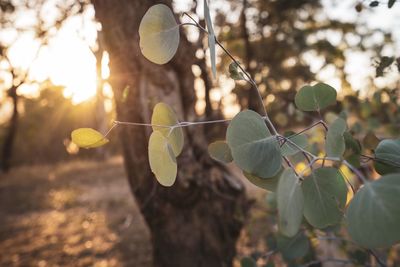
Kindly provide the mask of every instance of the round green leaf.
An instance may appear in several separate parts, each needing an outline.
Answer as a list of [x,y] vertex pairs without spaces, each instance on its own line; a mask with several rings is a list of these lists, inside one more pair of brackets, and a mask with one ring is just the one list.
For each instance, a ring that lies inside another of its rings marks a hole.
[[228,144],[231,149],[234,162],[244,171],[259,177],[266,178],[276,175],[281,168],[282,160],[279,144],[275,136],[272,136],[266,126],[262,117],[254,111],[247,110],[241,112],[235,116],[229,125],[227,131],[226,139]]
[[330,167],[315,169],[310,176],[306,177],[302,185],[304,197],[304,216],[311,225],[317,228],[324,228],[328,226],[337,224],[341,220],[346,202],[347,198],[347,187],[344,178],[337,169]]
[[179,26],[176,21],[173,13],[169,7],[163,4],[158,4],[149,8],[142,19],[139,27],[140,47],[143,55],[151,61],[157,64],[164,64],[171,60],[175,54],[179,45],[180,36],[179,35]]
[[335,103],[337,94],[336,90],[332,87],[326,84],[322,83],[318,83],[317,85],[311,86],[308,85],[301,88],[297,93],[295,97],[295,103],[298,108],[304,111],[317,111],[327,107]]
[[303,207],[304,201],[303,192],[298,178],[295,174],[292,169],[286,169],[283,173],[279,181],[277,189],[277,200],[279,215],[278,219],[280,232],[284,235],[290,237],[294,236],[298,231],[300,227],[302,221],[303,213]]
[[[290,143],[286,141],[281,147],[281,150],[282,156],[291,156],[301,151],[297,148],[297,147]],[[305,149],[306,148],[308,144],[307,140],[307,136],[303,134],[299,134],[291,137],[289,135],[288,139],[289,139],[298,146],[303,149]]]
[[164,186],[172,186],[176,180],[177,172],[177,166],[176,159],[171,146],[168,142],[168,140],[162,133],[158,131],[154,131],[151,135],[149,141],[149,145],[148,152],[150,167],[152,171],[155,175],[159,183]]
[[208,151],[212,159],[225,163],[229,163],[232,162],[233,158],[232,159],[231,151],[228,145],[225,141],[218,141],[211,143],[208,147]]
[[303,232],[298,232],[295,236],[290,238],[280,235],[277,238],[277,244],[278,248],[282,255],[285,260],[292,260],[304,257],[308,252],[310,247],[310,243],[308,238],[307,237]]
[[366,183],[355,195],[350,203],[346,213],[348,231],[352,239],[358,244],[367,248],[373,248],[388,247],[400,241],[400,174],[388,174],[375,181]]
[[183,148],[184,142],[184,138],[183,131],[181,127],[176,127],[171,131],[171,127],[166,127],[154,126],[154,125],[169,126],[176,126],[179,122],[175,113],[171,107],[164,103],[159,103],[154,107],[151,120],[151,124],[153,124],[153,131],[158,131],[162,133],[167,139],[173,150],[175,156],[177,157],[181,152]]
[[339,117],[330,125],[327,134],[325,147],[327,156],[332,157],[342,157],[345,150],[346,149],[345,144],[344,134],[347,128],[346,121]]
[[378,145],[375,151],[375,168],[378,173],[382,175],[390,173],[400,172],[400,139],[395,140],[393,139],[387,139],[381,141]]
[[246,178],[253,184],[256,186],[269,191],[275,192],[279,181],[279,179],[284,169],[282,167],[281,169],[275,176],[268,178],[261,178],[251,174],[244,172],[243,173]]
[[72,130],[71,136],[72,142],[82,148],[86,148],[86,149],[99,147],[109,142],[110,141],[99,132],[93,129],[89,128],[80,128],[73,131]]

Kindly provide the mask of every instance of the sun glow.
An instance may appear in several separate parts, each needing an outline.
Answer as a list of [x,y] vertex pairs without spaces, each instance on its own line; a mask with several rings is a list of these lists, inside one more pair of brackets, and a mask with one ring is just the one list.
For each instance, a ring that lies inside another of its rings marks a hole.
[[[93,19],[94,15],[93,11],[89,9],[82,17],[69,19],[59,31],[55,37],[51,39],[47,45],[41,47],[37,56],[38,46],[37,41],[33,39],[31,35],[26,35],[14,44],[10,52],[10,56],[14,65],[26,69],[31,65],[29,79],[40,83],[48,79],[55,85],[64,87],[63,95],[67,98],[70,98],[74,104],[78,104],[82,102],[90,99],[96,95],[97,87],[96,59],[91,48],[96,46],[97,26]],[[31,86],[17,92],[27,96],[34,96],[38,94],[38,88]],[[102,72],[107,73],[106,68]]]

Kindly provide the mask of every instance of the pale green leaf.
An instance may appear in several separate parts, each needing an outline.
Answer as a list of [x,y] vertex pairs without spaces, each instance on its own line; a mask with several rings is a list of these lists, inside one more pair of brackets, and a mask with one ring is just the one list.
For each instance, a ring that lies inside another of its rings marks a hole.
[[279,179],[284,169],[282,167],[281,169],[275,176],[268,178],[261,178],[256,176],[249,173],[243,172],[244,176],[253,184],[256,186],[269,191],[275,192],[279,181]]
[[284,235],[290,237],[294,236],[298,231],[302,222],[304,201],[303,192],[298,178],[295,174],[292,169],[286,169],[282,174],[279,180],[277,191],[277,200],[279,215],[278,219],[280,232]]
[[347,128],[346,121],[339,117],[329,126],[329,129],[327,133],[327,134],[325,146],[327,156],[332,157],[342,157],[344,152],[346,148],[345,143],[344,134]]
[[287,260],[292,260],[304,257],[308,252],[310,247],[310,243],[308,238],[307,237],[303,232],[298,232],[295,236],[290,238],[280,235],[277,238],[277,243],[278,249],[281,253],[284,259]]
[[232,162],[233,158],[232,157],[231,151],[228,145],[225,141],[218,141],[211,143],[208,147],[208,151],[210,155],[213,159],[224,163],[228,163]]
[[177,157],[181,152],[183,148],[184,142],[184,138],[183,131],[181,127],[175,127],[171,133],[171,128],[167,127],[159,127],[162,126],[176,126],[179,122],[175,113],[171,107],[164,103],[159,103],[154,107],[151,120],[151,124],[156,125],[161,125],[159,126],[153,126],[153,130],[161,132],[167,139],[173,150],[175,156]]
[[93,129],[89,128],[80,128],[73,131],[72,130],[71,136],[72,142],[76,144],[78,146],[82,148],[86,148],[86,149],[99,147],[104,145],[110,141],[99,132]]
[[207,0],[204,0],[204,15],[207,28],[208,32],[208,43],[210,51],[210,56],[212,71],[214,78],[216,77],[216,61],[215,42],[215,35],[211,18],[210,11],[208,5]]
[[306,177],[302,184],[303,193],[304,195],[304,215],[308,222],[313,226],[321,229],[339,223],[342,218],[347,198],[347,187],[344,178],[337,169],[330,167],[326,167],[324,168],[319,168],[314,170],[310,176]]
[[295,97],[295,103],[298,108],[304,111],[318,111],[331,105],[335,103],[337,94],[336,90],[332,87],[326,84],[322,83],[318,83],[317,85],[311,86],[308,85],[301,88],[297,93]]
[[173,13],[169,7],[163,4],[158,4],[149,8],[142,19],[139,27],[140,47],[143,55],[151,61],[157,64],[164,64],[171,60],[175,54],[179,45],[180,38],[179,33],[179,26],[177,23]]
[[400,241],[400,174],[388,174],[375,181],[366,183],[355,195],[350,203],[346,213],[346,217],[348,229],[351,238],[359,245],[368,248],[374,248],[389,247]]
[[159,183],[164,186],[172,186],[176,180],[177,172],[177,166],[176,159],[168,140],[162,133],[158,131],[154,131],[151,135],[149,141],[148,153],[149,159],[150,167],[152,171],[155,175]]
[[263,119],[259,114],[253,111],[247,110],[241,112],[236,115],[228,126],[226,138],[228,144],[231,149],[234,162],[244,171],[259,177],[266,178],[271,177],[277,174],[281,167],[282,159],[279,144],[276,136],[272,136],[267,128]]
[[393,139],[387,139],[381,141],[376,148],[375,153],[375,161],[374,165],[377,172],[382,175],[390,173],[400,172],[400,139],[395,140]]

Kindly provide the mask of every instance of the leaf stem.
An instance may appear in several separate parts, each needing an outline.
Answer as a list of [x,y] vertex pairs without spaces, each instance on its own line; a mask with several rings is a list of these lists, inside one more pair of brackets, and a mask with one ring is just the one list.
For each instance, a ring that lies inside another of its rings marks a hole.
[[321,124],[324,128],[326,130],[327,130],[326,123],[322,120],[320,120],[316,122],[300,131],[299,132],[289,136],[286,138],[292,138],[305,132]]
[[186,23],[180,24],[184,26],[185,25],[189,25],[198,27],[198,28],[208,34],[208,31],[195,20],[189,13],[185,12],[183,12],[182,16],[186,15],[187,16],[194,22],[194,24],[190,23]]
[[343,164],[346,166],[361,179],[364,184],[365,184],[369,181],[368,180],[361,171],[360,171],[348,162],[349,161],[343,160]]

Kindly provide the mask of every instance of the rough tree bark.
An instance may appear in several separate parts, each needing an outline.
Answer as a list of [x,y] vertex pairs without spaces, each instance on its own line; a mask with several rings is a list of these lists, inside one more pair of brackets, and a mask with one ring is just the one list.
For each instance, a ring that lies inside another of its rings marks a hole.
[[[178,180],[173,187],[165,188],[157,183],[149,168],[147,157],[147,144],[151,129],[142,127],[119,127],[119,137],[122,144],[126,170],[132,191],[151,232],[155,266],[171,267],[204,266],[210,267],[231,266],[235,251],[235,244],[242,227],[248,205],[243,185],[223,168],[210,160],[207,154],[204,133],[198,126],[185,128],[185,149],[178,158]],[[101,21],[105,48],[110,54],[111,83],[114,91],[118,120],[149,123],[152,109],[159,100],[170,104],[178,114],[181,120],[196,120],[195,107],[194,78],[190,68],[195,61],[194,50],[191,44],[183,36],[177,54],[171,62],[160,67],[147,61],[140,53],[138,30],[141,18],[151,5],[162,2],[170,6],[172,1],[140,0],[93,0],[97,20]],[[122,95],[124,90],[128,85],[130,89],[126,99]]]

